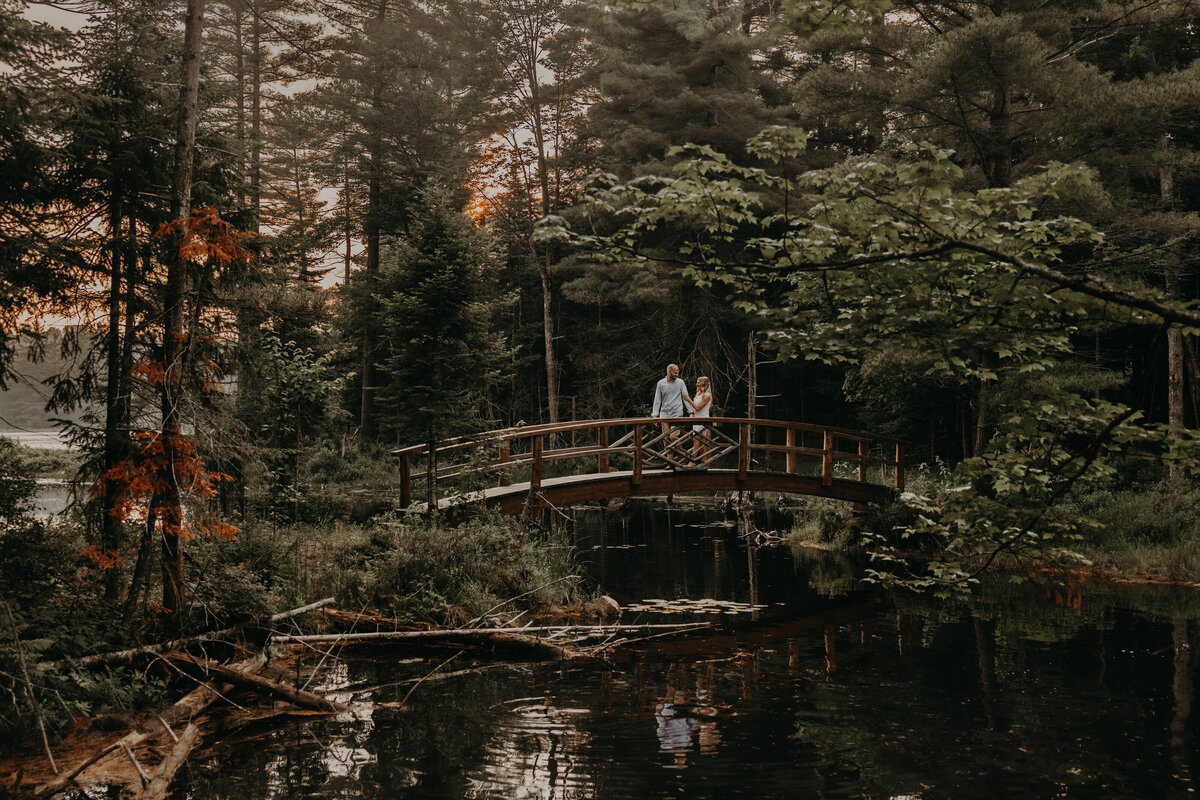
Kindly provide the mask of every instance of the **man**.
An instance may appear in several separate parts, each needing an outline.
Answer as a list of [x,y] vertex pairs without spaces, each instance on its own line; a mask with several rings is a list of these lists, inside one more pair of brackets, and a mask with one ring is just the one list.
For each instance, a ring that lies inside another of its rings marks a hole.
[[[690,401],[684,381],[679,378],[679,367],[675,364],[668,364],[666,377],[659,380],[656,386],[651,416],[665,420],[683,417]],[[679,434],[679,429],[671,423],[665,421],[661,423],[664,436],[664,448],[671,447]]]

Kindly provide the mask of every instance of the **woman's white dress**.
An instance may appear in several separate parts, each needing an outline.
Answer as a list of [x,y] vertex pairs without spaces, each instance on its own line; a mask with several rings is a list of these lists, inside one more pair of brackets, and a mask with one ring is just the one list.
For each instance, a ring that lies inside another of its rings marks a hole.
[[[706,394],[697,397],[696,400],[700,400],[708,396],[709,400],[703,408],[693,412],[692,416],[697,418],[702,417],[711,417],[711,412],[712,404],[710,395]],[[694,425],[692,430],[696,433],[704,433],[708,426],[704,425]]]

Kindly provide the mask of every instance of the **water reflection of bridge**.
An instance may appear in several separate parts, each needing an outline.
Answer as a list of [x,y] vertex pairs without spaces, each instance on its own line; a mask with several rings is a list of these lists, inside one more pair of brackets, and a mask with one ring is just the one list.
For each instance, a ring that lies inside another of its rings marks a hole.
[[904,444],[901,440],[861,431],[788,421],[715,417],[681,419],[667,423],[651,418],[601,419],[509,428],[429,445],[418,445],[393,451],[400,461],[400,506],[406,508],[424,494],[424,507],[448,505],[477,498],[506,514],[516,514],[526,507],[557,506],[635,496],[721,492],[766,491],[837,498],[857,503],[883,502],[904,486]]

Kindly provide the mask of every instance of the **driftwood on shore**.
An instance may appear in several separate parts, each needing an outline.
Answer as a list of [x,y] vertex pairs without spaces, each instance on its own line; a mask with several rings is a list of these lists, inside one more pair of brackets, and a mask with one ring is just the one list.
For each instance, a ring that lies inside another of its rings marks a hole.
[[[182,723],[189,722],[223,694],[220,688],[204,684],[187,694],[164,712],[145,722],[119,739],[101,747],[71,769],[65,771],[56,778],[38,787],[34,793],[39,796],[48,796],[62,790],[75,781],[85,770],[118,751],[140,745]],[[265,655],[260,654],[233,665],[241,672],[258,672],[266,663]]]
[[475,628],[471,629],[458,628],[442,629],[364,632],[352,633],[302,635],[278,634],[269,638],[272,643],[354,643],[417,640],[475,640],[484,641],[501,637],[536,639],[547,634],[567,634],[605,636],[614,634],[677,631],[684,631],[712,627],[706,622],[670,624],[613,624]]
[[[76,658],[40,662],[35,665],[38,671],[60,670],[69,666],[82,666],[91,667],[119,663],[127,663],[140,656],[153,655],[182,648],[192,644],[216,640],[232,635],[238,631],[240,627],[231,627],[172,640],[119,651],[97,654]],[[321,608],[333,602],[334,598],[328,597],[309,604],[272,615],[267,621],[274,623]]]
[[[300,707],[326,713],[346,710],[347,706],[323,696],[258,675],[267,660],[263,654],[232,664],[224,664],[180,652],[167,652],[159,657],[201,684],[161,714],[150,717],[123,736],[100,747],[34,791],[35,796],[47,797],[81,781],[83,774],[91,770],[92,782],[111,782],[137,792],[137,797],[158,800],[165,796],[175,773],[188,757],[200,737],[194,720],[233,687],[248,688],[263,696],[280,699]],[[365,622],[378,630],[308,635],[274,634],[268,642],[278,644],[448,643],[460,648],[480,647],[521,660],[561,660],[597,653],[596,639],[611,647],[615,637],[672,635],[711,627],[710,623],[650,624],[556,624],[475,628],[411,629],[399,620],[327,609],[323,616],[356,626]],[[151,745],[168,734],[174,742],[157,767],[145,768],[137,761],[148,753],[160,754]],[[101,654],[91,657],[88,663],[110,663],[132,653],[152,654],[166,649],[172,642],[117,654]],[[275,621],[329,604],[329,599],[271,617]],[[190,639],[193,643],[228,632],[218,631]],[[129,757],[139,773],[135,776],[124,760]],[[175,727],[185,728],[183,735],[176,737]],[[430,675],[417,681],[414,689]]]
[[215,676],[228,683],[251,689],[286,701],[295,705],[320,711],[339,711],[346,710],[347,706],[315,693],[293,688],[286,685],[255,674],[209,660],[178,653],[165,655],[172,663],[197,667],[206,673]]
[[392,618],[370,613],[347,611],[335,608],[325,607],[322,611],[322,616],[339,626],[368,627],[376,631],[385,630],[389,631],[402,630],[417,630],[423,627]]
[[198,728],[194,723],[190,723],[182,735],[178,738],[171,750],[160,764],[153,778],[143,790],[135,796],[135,800],[164,800],[175,774],[186,760],[198,738]]

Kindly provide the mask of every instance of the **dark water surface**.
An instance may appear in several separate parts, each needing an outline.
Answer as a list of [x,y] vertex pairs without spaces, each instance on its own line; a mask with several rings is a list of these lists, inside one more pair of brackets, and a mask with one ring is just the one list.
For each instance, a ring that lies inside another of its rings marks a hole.
[[[175,796],[194,798],[890,798],[1194,798],[1199,739],[1194,705],[1200,632],[1200,593],[1192,590],[1086,584],[1057,587],[999,582],[964,604],[852,590],[858,567],[831,553],[757,545],[716,512],[633,504],[613,513],[581,510],[571,535],[583,569],[628,609],[624,621],[710,620],[716,625],[709,634],[644,643],[611,663],[508,665],[414,686],[404,681],[431,671],[432,663],[365,652],[338,666],[323,688],[344,688],[346,697],[370,701],[339,717],[311,717],[226,732],[194,759]],[[685,614],[662,613],[654,602],[678,599],[722,601],[691,605]],[[791,522],[759,518],[761,530]],[[472,666],[457,659],[446,671]]]

